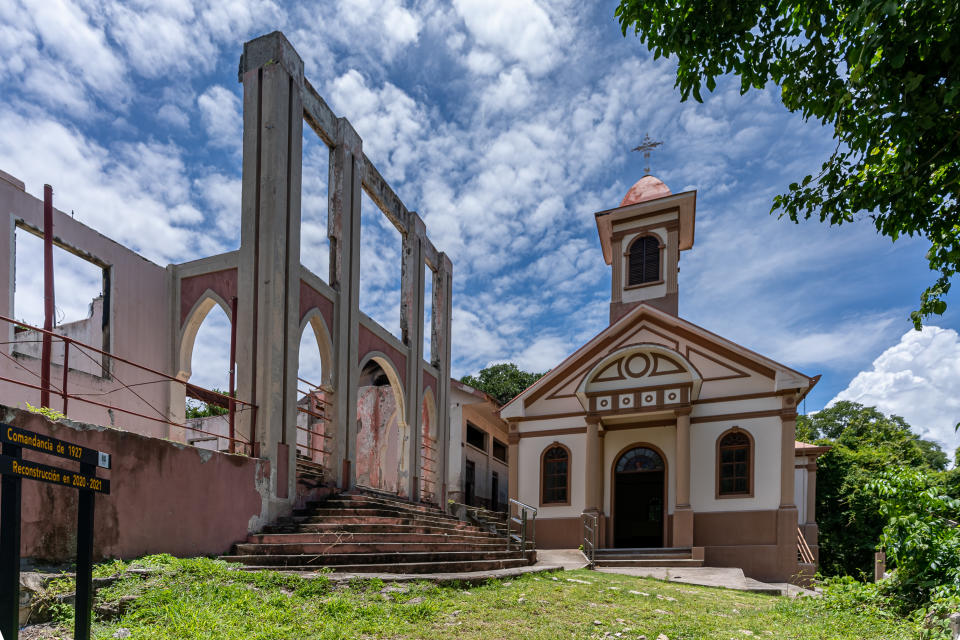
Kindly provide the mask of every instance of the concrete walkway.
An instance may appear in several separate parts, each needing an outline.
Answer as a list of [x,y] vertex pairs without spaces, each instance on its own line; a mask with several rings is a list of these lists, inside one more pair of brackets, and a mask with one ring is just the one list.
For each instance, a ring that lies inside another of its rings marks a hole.
[[765,583],[745,576],[740,568],[702,567],[687,567],[683,568],[665,567],[597,567],[596,571],[600,572],[651,578],[688,584],[723,588],[782,596],[816,595],[816,593],[788,583]]
[[[596,571],[600,572],[651,578],[682,583],[793,597],[800,595],[816,595],[816,593],[788,583],[769,584],[746,577],[740,568],[700,567],[597,567]],[[567,570],[581,569],[587,567],[588,563],[583,553],[577,549],[537,550],[537,566],[558,565]]]

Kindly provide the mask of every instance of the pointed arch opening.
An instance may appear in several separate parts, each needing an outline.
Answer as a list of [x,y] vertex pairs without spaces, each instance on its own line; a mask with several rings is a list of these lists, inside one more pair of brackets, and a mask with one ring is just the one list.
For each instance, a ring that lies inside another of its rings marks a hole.
[[[231,329],[231,308],[223,298],[209,288],[195,304],[181,327],[178,354],[177,378],[192,385],[226,394],[229,388]],[[222,451],[230,451],[228,408],[188,397],[184,385],[172,384],[171,389],[171,411],[175,414],[182,411],[184,422],[190,428],[185,435],[186,442],[200,448]]]
[[439,461],[442,453],[439,449],[437,433],[437,408],[433,390],[429,387],[424,391],[421,409],[421,445],[420,449],[421,457],[421,500],[435,504],[439,504]]
[[307,312],[301,322],[298,364],[297,397],[297,455],[299,460],[318,465],[328,474],[331,468],[333,433],[334,389],[332,385],[332,344],[328,330],[319,309],[314,308]]

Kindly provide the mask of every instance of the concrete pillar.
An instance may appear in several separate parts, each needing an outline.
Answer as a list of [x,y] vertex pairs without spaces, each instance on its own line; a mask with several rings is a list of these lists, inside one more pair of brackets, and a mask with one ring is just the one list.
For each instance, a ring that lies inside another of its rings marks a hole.
[[239,254],[238,293],[238,334],[247,337],[238,344],[239,394],[257,405],[255,418],[244,411],[238,425],[240,435],[253,434],[255,453],[271,461],[270,487],[262,517],[272,519],[288,510],[294,497],[296,436],[296,381],[299,349],[300,211],[303,106],[301,92],[304,85],[302,60],[279,31],[245,43],[239,73],[244,89],[241,244]]
[[416,213],[411,212],[407,231],[403,238],[401,278],[401,324],[402,340],[408,349],[405,396],[406,412],[405,419],[412,437],[408,444],[409,466],[409,476],[407,480],[407,491],[411,500],[419,500],[421,488],[422,396],[423,328],[424,316],[424,297],[425,293],[422,242],[426,232],[424,223]]
[[690,434],[690,419],[691,407],[675,410],[676,420],[676,464],[675,468],[676,488],[675,505],[673,517],[672,546],[677,547],[691,547],[693,543],[693,513],[690,503],[691,469]]
[[[510,499],[519,500],[519,494],[518,490],[519,486],[519,442],[520,438],[516,423],[510,423],[509,426],[510,431],[508,435],[508,489]],[[510,513],[513,513],[511,508]]]
[[331,332],[333,343],[334,393],[333,412],[334,438],[332,442],[331,469],[341,490],[346,490],[353,486],[355,475],[354,454],[357,424],[357,388],[359,377],[358,348],[359,326],[359,277],[361,213],[361,196],[363,165],[362,140],[346,118],[338,118],[337,123],[337,140],[332,150],[329,171],[328,235],[330,239],[330,285],[338,292]]
[[602,485],[603,481],[602,472],[602,441],[599,434],[600,416],[589,413],[586,417],[587,427],[585,478],[586,500],[585,511],[602,513]]
[[778,577],[782,580],[789,580],[797,571],[797,544],[798,512],[794,503],[795,453],[795,428],[796,420],[795,395],[789,395],[782,398],[781,420],[780,475],[780,504],[777,514]]
[[[461,425],[450,425],[450,388],[451,348],[450,339],[452,326],[451,322],[452,310],[452,262],[442,251],[438,257],[434,271],[431,325],[431,358],[439,373],[437,398],[438,406],[439,431],[442,435],[442,447],[444,451],[449,450],[451,439],[451,428],[462,429]],[[442,477],[448,477],[448,456],[443,456]],[[446,501],[446,486],[441,491],[441,500]],[[456,440],[462,437],[458,434]]]

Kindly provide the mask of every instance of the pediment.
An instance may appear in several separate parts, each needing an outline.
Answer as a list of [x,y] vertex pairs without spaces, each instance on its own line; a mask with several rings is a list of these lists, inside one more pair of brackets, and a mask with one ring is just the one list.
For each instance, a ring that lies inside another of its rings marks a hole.
[[701,378],[696,369],[679,353],[659,344],[643,343],[623,347],[606,356],[584,377],[575,394],[586,411],[597,413],[658,410],[687,405],[699,395]]
[[[646,387],[660,387],[677,382],[686,382],[691,389],[695,372],[699,383],[723,384],[752,384],[762,387],[773,384],[777,389],[786,388],[806,389],[814,383],[813,379],[677,317],[642,304],[601,332],[501,409],[500,415],[505,418],[525,415],[528,407],[545,402],[551,403],[552,409],[537,409],[536,412],[571,411],[570,403],[584,404],[578,392],[587,380],[591,386],[591,392],[612,389],[638,389]],[[628,353],[619,351],[633,348],[631,353],[643,353],[646,357],[623,358]],[[656,349],[639,349],[645,345]]]

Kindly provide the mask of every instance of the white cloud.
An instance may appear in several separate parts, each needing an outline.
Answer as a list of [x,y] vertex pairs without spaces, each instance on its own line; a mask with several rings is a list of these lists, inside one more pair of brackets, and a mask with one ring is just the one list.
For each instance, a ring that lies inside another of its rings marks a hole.
[[519,61],[532,73],[539,74],[552,70],[561,60],[560,47],[563,43],[561,34],[546,11],[534,0],[455,0],[454,5],[470,33],[480,45],[498,54],[507,61]]
[[176,105],[167,103],[161,106],[157,113],[157,118],[164,123],[181,129],[185,129],[189,127],[189,119],[186,113]]
[[150,2],[139,0],[135,3],[109,2],[103,10],[108,19],[110,35],[118,42],[132,65],[142,75],[148,77],[163,77],[175,73],[193,75],[211,70],[219,63],[220,44],[235,46],[252,36],[268,32],[281,25],[283,14],[275,3],[269,0],[207,0],[195,3],[185,0],[172,0],[165,2]]
[[195,226],[205,219],[193,202],[190,182],[179,148],[151,142],[123,143],[109,150],[76,131],[48,118],[31,119],[0,109],[0,129],[6,133],[0,137],[0,166],[26,183],[28,191],[37,194],[45,182],[54,185],[57,206],[65,210],[74,210],[78,219],[95,229],[109,233],[111,238],[162,264],[207,254],[200,252],[202,234],[196,234]]
[[197,104],[200,110],[209,140],[213,145],[233,149],[238,152],[242,147],[242,129],[243,121],[240,98],[233,92],[221,85],[215,85],[208,88],[197,100]]
[[955,330],[926,325],[921,332],[911,330],[903,335],[898,343],[884,351],[873,363],[872,369],[860,372],[827,406],[841,400],[850,400],[869,406],[875,406],[884,413],[902,416],[921,436],[938,441],[950,456],[960,441],[953,428],[960,420],[960,337]]

